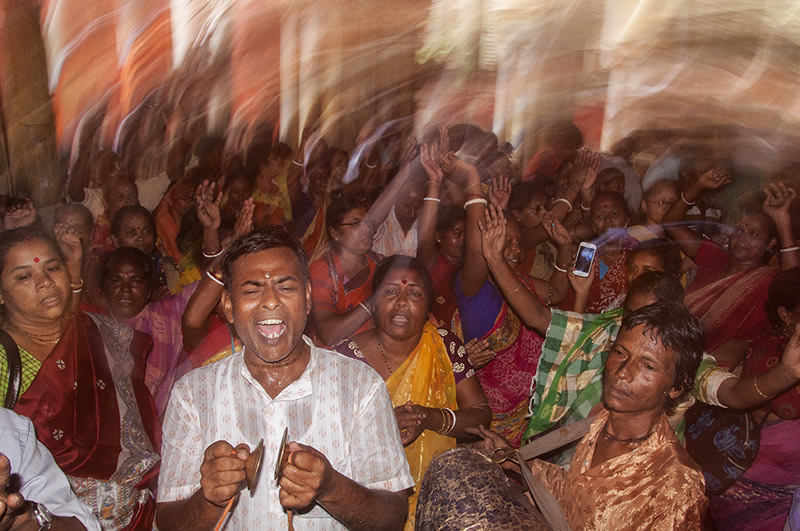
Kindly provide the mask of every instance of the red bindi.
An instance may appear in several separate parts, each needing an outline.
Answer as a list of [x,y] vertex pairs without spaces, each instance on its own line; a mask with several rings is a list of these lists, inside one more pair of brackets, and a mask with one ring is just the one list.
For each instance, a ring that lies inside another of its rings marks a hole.
[[34,257],[34,263],[37,263],[41,260],[37,257]]
[[401,281],[403,285],[407,284],[407,280],[406,279],[402,279],[402,281]]

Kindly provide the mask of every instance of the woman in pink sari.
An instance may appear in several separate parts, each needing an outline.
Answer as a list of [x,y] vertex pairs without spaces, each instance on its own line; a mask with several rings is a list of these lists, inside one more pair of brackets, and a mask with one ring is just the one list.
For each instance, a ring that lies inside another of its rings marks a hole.
[[[536,371],[543,338],[534,331],[525,326],[506,302],[490,275],[490,266],[485,258],[479,224],[484,216],[487,200],[480,194],[469,194],[466,203],[466,241],[464,265],[456,280],[455,291],[458,303],[458,312],[454,320],[456,331],[461,333],[465,342],[475,338],[488,340],[490,348],[496,353],[495,357],[476,372],[492,410],[492,430],[499,432],[515,446],[519,446],[526,423],[531,382]],[[566,275],[556,269],[552,284],[529,276],[519,268],[524,252],[520,244],[520,231],[516,221],[508,221],[503,237],[498,239],[491,255],[497,263],[512,271],[519,281],[519,289],[531,290],[548,303],[557,302],[566,294],[567,284]],[[453,167],[445,173],[466,175],[466,191],[481,191],[479,173],[469,164],[453,158],[446,162]],[[570,258],[570,241],[559,242],[557,263],[565,272]],[[492,206],[491,219],[502,218],[501,212]]]
[[746,212],[736,224],[727,250],[709,239],[698,238],[695,233],[681,223],[686,213],[703,193],[720,188],[731,181],[729,176],[722,171],[711,168],[699,176],[681,195],[681,200],[677,201],[664,216],[663,221],[668,234],[700,268],[687,290],[686,304],[701,321],[707,333],[705,350],[716,358],[718,363],[725,368],[733,367],[741,361],[751,341],[770,326],[764,309],[769,285],[776,271],[768,265],[773,252],[778,248],[782,270],[800,265],[800,250],[793,235],[789,208],[796,193],[782,184],[772,184],[767,190],[762,210]]

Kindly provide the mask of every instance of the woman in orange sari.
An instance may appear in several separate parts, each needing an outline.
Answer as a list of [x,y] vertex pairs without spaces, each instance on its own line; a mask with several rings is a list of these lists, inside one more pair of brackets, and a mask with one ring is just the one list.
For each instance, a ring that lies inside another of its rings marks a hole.
[[359,198],[344,196],[335,202],[328,208],[325,221],[330,239],[328,251],[319,259],[310,264],[310,277],[312,288],[312,307],[311,318],[318,340],[325,345],[335,345],[346,337],[365,330],[372,325],[372,313],[367,302],[372,294],[372,278],[380,256],[371,251],[374,229],[367,219],[368,205]]
[[681,195],[681,200],[677,201],[664,216],[663,221],[668,234],[699,267],[699,271],[687,289],[686,304],[701,321],[707,333],[705,349],[724,368],[733,367],[741,361],[750,343],[770,326],[764,309],[769,285],[776,271],[768,264],[774,250],[779,249],[781,268],[785,269],[800,265],[800,248],[794,238],[789,210],[796,193],[782,184],[769,185],[761,211],[746,212],[737,223],[730,237],[729,249],[725,249],[710,240],[698,238],[696,234],[681,223],[687,211],[706,191],[715,190],[731,181],[726,173],[712,168],[699,176]]
[[[336,349],[341,353],[367,363],[384,378],[395,409],[396,418],[412,474],[419,486],[430,461],[441,452],[455,448],[457,439],[469,438],[468,429],[488,425],[491,418],[489,406],[461,341],[452,332],[436,328],[428,319],[433,292],[432,280],[424,265],[415,258],[397,255],[385,259],[377,266],[373,280],[376,327],[341,343]],[[417,493],[409,498],[409,516],[405,529],[413,529]]]
[[155,212],[156,226],[160,244],[164,250],[179,265],[184,255],[178,247],[178,237],[181,218],[194,205],[195,189],[199,183],[194,179],[184,177],[173,184],[168,190]]

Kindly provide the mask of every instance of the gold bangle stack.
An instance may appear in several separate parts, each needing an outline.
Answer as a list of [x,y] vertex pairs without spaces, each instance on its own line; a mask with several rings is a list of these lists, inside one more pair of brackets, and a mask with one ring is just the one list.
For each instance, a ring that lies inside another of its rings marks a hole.
[[438,432],[440,434],[445,435],[449,433],[454,429],[456,422],[456,418],[455,413],[449,408],[440,408],[443,418],[443,422],[442,426]]

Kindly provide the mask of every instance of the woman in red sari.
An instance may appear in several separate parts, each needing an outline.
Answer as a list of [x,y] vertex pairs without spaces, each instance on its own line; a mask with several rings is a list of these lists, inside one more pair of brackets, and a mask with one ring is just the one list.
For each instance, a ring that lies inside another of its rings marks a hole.
[[[515,446],[519,446],[526,423],[531,382],[536,371],[543,338],[534,331],[525,326],[506,302],[489,273],[496,275],[493,262],[519,280],[519,289],[530,290],[549,303],[558,301],[564,296],[567,286],[566,274],[556,270],[552,284],[529,276],[519,268],[524,252],[520,244],[520,230],[515,221],[509,220],[501,238],[496,239],[490,261],[485,259],[479,223],[483,218],[487,200],[480,194],[469,194],[466,203],[466,244],[464,265],[456,280],[455,291],[458,301],[458,315],[454,320],[456,333],[460,331],[465,342],[475,338],[488,340],[490,348],[496,353],[494,358],[476,372],[493,413],[492,429],[501,433]],[[468,191],[480,191],[480,177],[474,166],[454,158],[450,153],[444,160],[444,172],[456,177],[464,175]],[[567,266],[570,258],[570,242],[567,234],[567,240],[559,243],[557,265]],[[490,219],[502,219],[502,213],[492,206]]]
[[50,237],[40,231],[24,228],[0,233],[0,287],[5,311],[0,325],[16,346],[0,356],[0,399],[6,400],[14,350],[19,350],[20,388],[14,411],[31,419],[39,439],[50,451],[80,499],[90,507],[104,529],[149,529],[152,525],[155,505],[151,489],[155,487],[159,468],[160,428],[152,398],[144,383],[145,358],[151,347],[150,337],[119,324],[106,317],[80,312],[70,312],[72,294],[81,291],[80,283],[71,285],[64,257]]
[[374,230],[367,218],[369,205],[357,197],[343,196],[328,207],[325,221],[330,239],[330,249],[320,258],[310,264],[310,278],[312,289],[312,307],[311,318],[318,340],[325,345],[334,345],[345,338],[365,330],[372,326],[372,313],[367,303],[372,294],[372,280],[375,269],[381,257],[371,250]]
[[770,326],[764,309],[769,285],[776,271],[768,264],[774,250],[779,249],[781,268],[785,269],[800,265],[800,248],[794,238],[789,211],[795,192],[781,184],[769,186],[761,211],[746,212],[736,224],[727,250],[709,239],[700,238],[681,222],[686,213],[704,193],[717,189],[730,182],[729,175],[713,168],[702,174],[682,192],[681,197],[662,218],[668,234],[699,267],[699,271],[687,289],[686,304],[701,321],[707,333],[705,349],[724,368],[733,367],[740,362],[751,341]]

